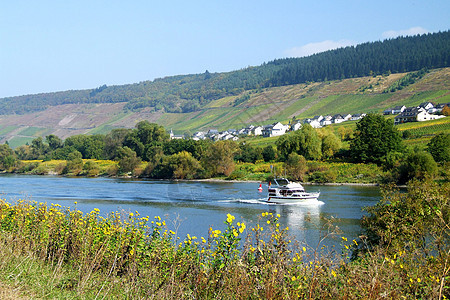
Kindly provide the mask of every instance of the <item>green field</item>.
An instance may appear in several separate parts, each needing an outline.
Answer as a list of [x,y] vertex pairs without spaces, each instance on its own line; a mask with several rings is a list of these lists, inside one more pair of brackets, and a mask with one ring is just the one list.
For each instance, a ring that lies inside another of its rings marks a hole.
[[22,137],[16,136],[14,137],[8,141],[9,144],[12,149],[16,148],[22,145],[29,144],[31,144],[32,140],[36,138],[34,137]]
[[19,132],[18,134],[24,136],[30,136],[28,137],[35,136],[42,136],[45,131],[46,133],[47,129],[48,128],[34,127],[27,127]]
[[18,128],[20,127],[18,126],[3,126],[5,127],[0,127],[0,135],[8,134],[9,133],[13,131]]

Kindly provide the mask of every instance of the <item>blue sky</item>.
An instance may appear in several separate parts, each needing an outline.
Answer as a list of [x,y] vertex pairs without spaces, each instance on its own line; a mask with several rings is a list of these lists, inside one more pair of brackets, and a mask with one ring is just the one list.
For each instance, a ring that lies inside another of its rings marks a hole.
[[279,58],[307,55],[333,48],[405,35],[450,30],[450,0],[396,0],[384,1],[335,0],[221,1],[155,1],[145,0],[116,1],[82,0],[64,1],[0,0],[0,97],[4,97],[45,92],[94,88],[104,84],[111,85],[133,83],[172,75],[229,71],[257,65]]

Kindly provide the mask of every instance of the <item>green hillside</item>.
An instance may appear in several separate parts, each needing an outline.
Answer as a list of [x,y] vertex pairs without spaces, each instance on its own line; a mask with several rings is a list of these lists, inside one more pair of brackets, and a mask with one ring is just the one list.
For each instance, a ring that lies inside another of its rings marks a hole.
[[[0,115],[25,114],[44,110],[52,106],[70,104],[127,103],[122,107],[126,111],[136,112],[147,109],[172,113],[188,113],[204,109],[214,100],[237,96],[239,101],[234,101],[234,106],[246,101],[245,92],[256,91],[271,87],[281,87],[312,82],[325,83],[329,81],[368,76],[393,74],[417,71],[423,69],[445,68],[450,66],[450,31],[406,37],[400,37],[383,41],[371,42],[324,52],[307,57],[279,59],[260,65],[230,72],[194,74],[173,76],[132,84],[116,86],[102,86],[92,89],[19,96],[0,99]],[[375,90],[377,82],[359,86],[361,92]]]
[[414,106],[426,101],[437,103],[450,103],[450,68],[429,70],[423,77],[395,92],[384,92],[390,87],[405,78],[409,73],[372,76],[331,81],[306,83],[244,91],[235,96],[228,96],[211,101],[199,110],[187,113],[170,113],[147,108],[137,111],[124,111],[126,103],[104,104],[68,104],[50,107],[43,111],[21,115],[0,115],[0,142],[8,141],[15,146],[28,142],[37,136],[54,134],[64,139],[74,134],[104,134],[115,128],[133,128],[138,121],[145,120],[157,123],[168,129],[172,128],[175,134],[193,133],[200,130],[216,129],[221,130],[242,128],[250,125],[264,125],[279,121],[287,123],[294,118],[301,119],[317,115],[348,114],[375,112],[381,113],[385,109],[399,105]]
[[140,121],[145,120],[162,125],[167,129],[173,129],[175,134],[193,133],[200,130],[216,129],[221,130],[238,129],[251,125],[264,125],[280,121],[286,123],[294,119],[302,119],[319,115],[348,114],[376,112],[399,105],[414,106],[426,101],[437,103],[450,103],[450,31],[432,34],[400,38],[329,51],[307,57],[277,60],[254,67],[223,73],[209,73],[173,76],[134,84],[109,87],[105,85],[94,89],[39,94],[0,99],[0,143],[10,142],[15,146],[26,143],[38,136],[53,134],[63,139],[76,134],[104,134],[115,128],[132,128]]

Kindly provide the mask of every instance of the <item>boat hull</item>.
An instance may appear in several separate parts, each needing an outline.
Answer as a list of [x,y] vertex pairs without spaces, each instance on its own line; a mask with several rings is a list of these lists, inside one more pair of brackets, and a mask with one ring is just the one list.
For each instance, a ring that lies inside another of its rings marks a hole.
[[287,197],[279,196],[274,196],[268,197],[268,199],[264,201],[270,203],[282,204],[286,204],[301,203],[310,200],[317,200],[320,195],[320,193],[309,193],[304,195],[298,196]]

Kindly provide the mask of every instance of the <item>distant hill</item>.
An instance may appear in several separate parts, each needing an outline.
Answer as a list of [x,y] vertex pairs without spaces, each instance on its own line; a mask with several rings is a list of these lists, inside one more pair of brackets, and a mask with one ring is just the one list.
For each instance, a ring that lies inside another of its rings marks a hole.
[[385,109],[399,105],[413,106],[426,101],[437,103],[450,103],[450,68],[441,68],[427,71],[422,71],[361,77],[330,81],[312,82],[242,91],[232,96],[227,96],[210,101],[195,111],[184,113],[168,113],[162,109],[156,110],[152,107],[147,107],[137,110],[126,110],[127,102],[66,104],[50,106],[44,110],[20,115],[0,115],[0,143],[8,141],[13,148],[24,144],[39,136],[54,134],[63,139],[76,134],[89,134],[106,133],[115,128],[133,128],[138,121],[145,120],[163,125],[168,130],[172,128],[176,134],[190,133],[213,128],[221,130],[242,128],[250,124],[263,125],[279,121],[286,123],[294,118],[301,119],[321,114],[340,114],[368,112],[381,112]]
[[249,99],[245,91],[259,92],[263,89],[273,87],[281,87],[312,82],[322,82],[367,76],[385,75],[415,71],[422,69],[450,67],[450,31],[436,33],[398,38],[382,41],[372,42],[325,52],[302,58],[278,59],[256,67],[251,67],[235,71],[222,73],[211,73],[207,71],[202,74],[172,76],[133,84],[114,86],[103,86],[88,90],[77,90],[12,97],[0,99],[0,115],[25,114],[42,111],[56,105],[80,104],[123,103],[123,114],[142,111],[162,113],[200,113],[214,101],[228,97],[243,96],[234,100],[235,107]]

